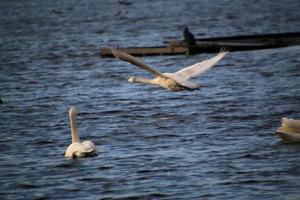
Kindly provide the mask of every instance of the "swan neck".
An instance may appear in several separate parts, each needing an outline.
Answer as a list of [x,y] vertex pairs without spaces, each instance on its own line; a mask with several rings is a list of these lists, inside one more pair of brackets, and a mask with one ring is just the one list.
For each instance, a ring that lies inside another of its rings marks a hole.
[[134,82],[139,83],[152,84],[156,84],[153,79],[148,79],[139,77],[135,77]]
[[79,144],[80,140],[78,133],[77,126],[76,115],[77,114],[73,113],[71,114],[70,115],[70,119],[71,129],[72,143],[78,142]]

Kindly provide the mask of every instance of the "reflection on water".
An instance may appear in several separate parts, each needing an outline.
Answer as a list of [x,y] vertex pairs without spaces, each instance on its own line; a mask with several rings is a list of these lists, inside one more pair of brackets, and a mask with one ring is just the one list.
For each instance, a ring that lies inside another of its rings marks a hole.
[[[299,1],[293,0],[283,2],[263,1],[199,1],[193,0],[178,2],[170,1],[132,1],[131,5],[119,4],[113,0],[105,2],[89,1],[69,1],[1,1],[0,22],[1,26],[0,55],[0,95],[3,102],[0,106],[0,125],[1,129],[0,148],[0,173],[1,199],[197,199],[227,199],[231,198],[252,199],[266,199],[299,198],[300,179],[299,156],[300,146],[283,144],[272,134],[280,124],[281,117],[300,118],[300,95],[299,47],[231,53],[215,67],[195,81],[206,86],[200,91],[174,93],[154,86],[130,84],[126,80],[133,75],[148,76],[145,72],[115,59],[99,57],[99,48],[105,46],[146,46],[161,45],[165,39],[180,38],[183,25],[187,25],[197,37],[205,37],[260,33],[299,31],[300,25]],[[97,157],[74,160],[65,160],[64,151],[71,140],[68,115],[68,109],[72,104],[79,108],[78,125],[81,137],[95,142],[102,153]],[[174,71],[213,55],[203,54],[191,56],[183,55],[145,58],[145,62],[163,71]]]

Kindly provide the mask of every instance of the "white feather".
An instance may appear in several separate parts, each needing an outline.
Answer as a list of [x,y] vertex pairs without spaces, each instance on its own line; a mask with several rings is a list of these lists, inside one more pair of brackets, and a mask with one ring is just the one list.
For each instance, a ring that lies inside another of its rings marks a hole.
[[194,78],[202,74],[213,67],[216,64],[229,52],[227,51],[222,51],[215,56],[211,58],[198,63],[192,65],[184,68],[174,73],[174,74],[183,78],[187,80],[193,78]]

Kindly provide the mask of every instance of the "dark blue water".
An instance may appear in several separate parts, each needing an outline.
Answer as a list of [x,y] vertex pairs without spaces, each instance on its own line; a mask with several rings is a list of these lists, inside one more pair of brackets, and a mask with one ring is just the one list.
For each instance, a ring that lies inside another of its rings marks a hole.
[[[0,1],[0,96],[4,103],[0,105],[0,199],[290,199],[300,199],[300,145],[283,144],[273,133],[280,126],[281,117],[300,118],[300,47],[296,47],[231,53],[216,66],[194,81],[207,86],[198,91],[173,93],[155,86],[128,83],[127,79],[132,75],[149,76],[136,67],[112,58],[101,58],[98,53],[101,46],[148,46],[161,45],[166,39],[182,38],[182,26],[186,24],[197,37],[227,36],[232,35],[300,31],[300,4],[299,0],[271,1],[208,0],[166,1],[132,1],[131,5],[119,5],[116,0],[104,1],[83,0],[79,1],[23,0]],[[68,114],[68,110],[74,104],[79,110],[78,125],[81,138],[94,141],[101,152],[97,157],[71,160],[64,159],[64,152],[71,141]],[[172,72],[214,55],[213,54],[145,57],[146,63],[162,71]]]

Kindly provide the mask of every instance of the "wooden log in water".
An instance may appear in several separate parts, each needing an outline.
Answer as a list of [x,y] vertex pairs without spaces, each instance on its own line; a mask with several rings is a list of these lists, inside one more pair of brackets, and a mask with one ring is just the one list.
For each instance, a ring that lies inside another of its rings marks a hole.
[[[159,46],[155,47],[133,47],[121,48],[117,48],[132,55],[138,56],[161,55],[167,55],[184,54],[188,52],[188,48],[186,47],[180,46],[176,47],[164,46]],[[101,48],[100,51],[101,56],[104,57],[113,57],[112,52],[111,54],[110,48]]]
[[[292,33],[267,34],[257,35],[232,36],[228,37],[204,38],[196,39],[196,45],[190,46],[186,45],[184,41],[170,41],[166,42],[166,46],[144,47],[135,47],[119,48],[122,50],[133,55],[138,56],[161,55],[191,54],[206,53],[219,52],[222,47],[227,49],[231,51],[239,51],[252,50],[273,48],[277,48],[289,46],[300,45],[300,32],[296,32]],[[100,55],[103,57],[111,57],[113,56],[109,48],[100,48]]]

